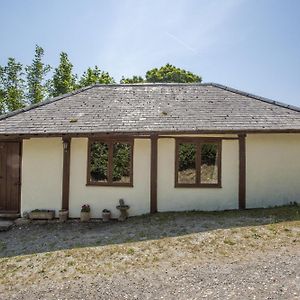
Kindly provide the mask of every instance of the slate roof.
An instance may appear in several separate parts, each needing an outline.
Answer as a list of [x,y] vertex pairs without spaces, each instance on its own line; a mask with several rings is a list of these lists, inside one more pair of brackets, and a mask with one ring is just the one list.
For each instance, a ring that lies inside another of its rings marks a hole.
[[75,92],[54,98],[0,117],[0,135],[23,134],[37,135],[44,134],[56,135],[69,134],[106,133],[136,133],[183,132],[255,132],[259,131],[278,132],[300,132],[300,109],[298,108],[239,91],[222,85],[211,83],[204,84],[146,84],[124,85],[96,85],[79,90]]

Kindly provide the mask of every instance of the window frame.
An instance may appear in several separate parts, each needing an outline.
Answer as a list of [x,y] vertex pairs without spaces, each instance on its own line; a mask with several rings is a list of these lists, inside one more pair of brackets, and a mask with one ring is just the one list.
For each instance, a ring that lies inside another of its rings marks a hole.
[[[175,188],[222,188],[222,175],[221,177],[222,171],[221,167],[222,155],[222,138],[213,138],[205,137],[207,138],[199,137],[195,137],[191,138],[187,137],[175,138],[175,185],[174,183]],[[179,143],[190,143],[196,145],[196,157],[195,161],[196,167],[196,182],[191,184],[183,183],[178,183],[179,159]],[[219,154],[217,158],[218,176],[217,175],[218,181],[217,183],[201,183],[201,144],[208,144],[212,143],[217,145],[218,152]]]
[[[87,165],[87,171],[86,186],[103,186],[126,187],[133,187],[133,165],[134,139],[130,138],[114,137],[116,138],[89,138],[88,141]],[[128,183],[116,182],[113,181],[113,145],[116,143],[126,143],[131,145],[130,158],[130,180]],[[91,164],[91,146],[93,142],[104,143],[108,145],[108,156],[107,169],[108,171],[107,182],[102,182],[92,181],[90,176]]]

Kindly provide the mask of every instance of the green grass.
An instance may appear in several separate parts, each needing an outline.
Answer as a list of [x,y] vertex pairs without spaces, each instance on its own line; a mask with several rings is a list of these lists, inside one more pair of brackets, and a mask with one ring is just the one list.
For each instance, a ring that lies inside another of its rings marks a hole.
[[[212,211],[201,211],[193,210],[195,211],[172,212],[164,212],[155,214],[152,218],[160,222],[168,222],[172,220],[176,220],[176,216],[190,216],[228,218],[237,218],[241,217],[258,218],[273,218],[274,223],[281,221],[287,221],[300,220],[300,206],[296,203],[292,203],[294,204],[268,208],[262,208],[239,210]],[[140,219],[144,219],[151,218],[151,215],[144,215],[139,217],[135,217],[135,221],[139,221]]]

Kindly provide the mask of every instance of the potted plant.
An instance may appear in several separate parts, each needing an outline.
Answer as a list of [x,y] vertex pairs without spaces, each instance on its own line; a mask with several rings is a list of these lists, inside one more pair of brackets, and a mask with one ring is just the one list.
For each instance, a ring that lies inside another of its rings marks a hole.
[[81,209],[81,211],[80,218],[81,222],[88,222],[90,219],[90,206],[88,204],[84,204]]
[[68,218],[69,212],[67,209],[61,209],[63,210],[59,210],[59,221],[62,222],[66,222]]
[[111,215],[111,214],[110,210],[106,209],[103,209],[102,214],[102,218],[103,222],[109,222]]

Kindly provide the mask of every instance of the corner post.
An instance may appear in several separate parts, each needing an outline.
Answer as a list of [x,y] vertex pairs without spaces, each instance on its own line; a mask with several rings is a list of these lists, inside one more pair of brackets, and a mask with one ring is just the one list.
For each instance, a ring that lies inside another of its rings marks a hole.
[[69,208],[69,192],[70,172],[70,151],[71,139],[67,137],[63,137],[63,169],[62,188],[62,209],[64,209],[68,210]]
[[151,161],[150,190],[150,213],[156,213],[157,211],[157,155],[158,135],[151,135]]
[[239,209],[246,209],[246,138],[246,134],[241,134],[238,136],[239,140]]

